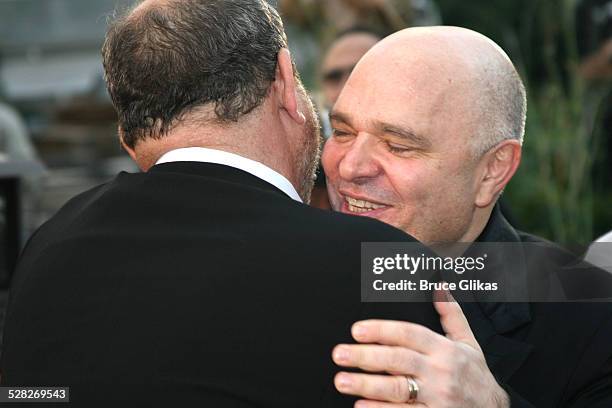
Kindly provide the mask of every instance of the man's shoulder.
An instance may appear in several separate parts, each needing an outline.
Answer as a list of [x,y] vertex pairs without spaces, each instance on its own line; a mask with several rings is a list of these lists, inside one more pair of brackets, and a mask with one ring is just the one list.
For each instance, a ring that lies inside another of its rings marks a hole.
[[93,203],[105,193],[112,185],[113,181],[109,181],[109,182],[97,185],[72,197],[63,205],[60,208],[43,226],[47,224],[54,224],[60,221],[69,222],[75,218],[78,217],[87,206]]
[[61,237],[63,231],[73,225],[81,217],[87,212],[87,208],[98,201],[105,193],[115,185],[117,177],[106,183],[100,184],[78,194],[70,199],[60,207],[58,211],[39,227],[32,235],[28,241],[26,249],[31,246],[36,242],[40,243],[42,241],[46,242]]
[[[608,301],[601,299],[596,299],[581,295],[588,295],[589,293],[600,294],[612,288],[612,275],[601,269],[585,261],[578,255],[558,244],[539,236],[517,230],[521,242],[525,244],[535,244],[544,249],[547,261],[554,263],[556,276],[570,298],[577,298],[565,303],[549,302],[534,303],[532,306],[535,316],[546,317],[557,316],[577,330],[587,334],[589,326],[594,331],[604,331],[612,335],[612,298]],[[610,349],[612,355],[612,347]]]
[[[532,268],[530,272],[541,276],[546,273],[554,276],[563,289],[565,297],[573,302],[597,300],[600,305],[596,309],[604,312],[608,310],[612,312],[612,298],[612,274],[605,270],[584,260],[582,254],[574,248],[568,248],[534,235],[518,231],[518,233],[526,251],[531,254],[531,262],[537,269]],[[574,309],[579,310],[580,306]]]
[[524,231],[516,229],[515,231],[519,237],[520,241],[526,243],[543,243],[553,245],[558,247],[558,245],[547,239],[534,234],[528,233]]

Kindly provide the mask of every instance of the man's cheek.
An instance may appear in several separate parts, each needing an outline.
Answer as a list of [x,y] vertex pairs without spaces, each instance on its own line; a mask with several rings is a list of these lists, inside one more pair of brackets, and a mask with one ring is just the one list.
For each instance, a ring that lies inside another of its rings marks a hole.
[[328,139],[324,144],[321,157],[321,161],[323,168],[325,172],[328,177],[334,171],[333,168],[332,158],[334,147],[333,145],[334,143],[333,139]]
[[328,180],[327,188],[328,192],[329,199],[331,206],[334,211],[339,211],[341,207],[342,203],[342,199],[339,193],[334,188],[332,183]]

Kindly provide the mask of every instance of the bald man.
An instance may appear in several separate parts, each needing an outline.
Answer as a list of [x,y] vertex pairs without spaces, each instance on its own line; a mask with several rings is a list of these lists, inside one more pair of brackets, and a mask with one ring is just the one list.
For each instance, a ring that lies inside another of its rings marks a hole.
[[[331,112],[332,137],[326,143],[322,159],[331,203],[335,211],[384,221],[427,243],[480,242],[542,242],[537,238],[516,230],[502,217],[496,202],[520,163],[526,113],[526,98],[523,83],[506,54],[492,40],[472,31],[450,26],[406,29],[384,39],[367,52],[354,69]],[[336,364],[388,375],[342,372],[335,378],[338,391],[363,397],[359,408],[420,406],[425,407],[612,407],[612,306],[608,303],[463,303],[464,316],[458,302],[436,302],[446,337],[409,322],[365,321],[355,323],[351,332],[358,345],[340,344],[332,354]],[[525,294],[529,291],[516,270],[507,272]]]

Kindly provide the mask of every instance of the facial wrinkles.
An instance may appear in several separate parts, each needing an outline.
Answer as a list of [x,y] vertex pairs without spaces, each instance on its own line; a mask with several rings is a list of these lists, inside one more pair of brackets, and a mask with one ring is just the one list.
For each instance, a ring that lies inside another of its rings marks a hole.
[[[385,157],[385,153],[380,151],[385,142],[377,137],[369,135],[360,137],[370,138],[369,143],[364,143],[358,146],[352,145],[342,152],[337,164],[337,173],[333,185],[336,191],[345,196],[367,200],[374,203],[395,206],[401,205],[401,197],[393,184],[393,179],[387,174],[389,157]],[[356,166],[351,172],[341,172],[341,166]],[[393,171],[403,171],[398,166]],[[345,160],[353,160],[353,163],[346,163]],[[362,149],[359,151],[350,151],[350,149]],[[349,157],[352,153],[356,156]]]
[[355,138],[366,138],[370,140],[354,140],[349,146],[343,146],[341,142],[332,141],[328,143],[335,143],[334,148],[341,151],[336,163],[334,187],[340,194],[369,200],[377,203],[390,205],[399,201],[394,189],[389,184],[389,180],[385,177],[381,154],[378,150],[383,142],[379,137],[361,134]]
[[337,184],[336,189],[344,195],[355,196],[366,198],[377,203],[391,205],[397,201],[396,195],[387,187],[380,186],[375,180],[367,179],[360,183],[356,183],[351,181],[340,180]]
[[[427,109],[420,101],[416,100],[418,84],[407,81],[399,82],[391,88],[388,83],[377,86],[375,77],[368,75],[374,68],[367,65],[361,67],[360,72],[349,81],[336,107],[338,111],[351,113],[352,120],[356,122],[351,124],[355,132],[367,130],[368,119],[380,120],[392,124],[397,122],[397,112],[393,115],[393,108],[389,111],[381,108],[399,103],[414,112],[410,115],[400,115],[404,119],[400,125],[406,123],[415,129],[419,134],[426,135],[430,130],[431,125],[435,118],[430,118],[432,109]],[[352,179],[338,179],[335,187],[339,191],[346,191],[356,195],[365,196],[383,203],[401,205],[404,197],[398,196],[398,191],[402,191],[401,186],[392,185],[397,177],[390,177],[386,172],[394,172],[406,170],[401,161],[410,159],[392,156],[391,153],[377,151],[384,141],[377,137],[376,144],[369,145],[367,154],[359,152],[364,155],[360,160],[369,160],[371,163],[359,163],[363,165],[372,165],[372,161],[382,167],[380,173],[373,177],[356,177]],[[385,77],[393,76],[394,69],[388,69]],[[439,88],[435,93],[440,95]],[[348,149],[344,154],[343,160],[346,156]]]

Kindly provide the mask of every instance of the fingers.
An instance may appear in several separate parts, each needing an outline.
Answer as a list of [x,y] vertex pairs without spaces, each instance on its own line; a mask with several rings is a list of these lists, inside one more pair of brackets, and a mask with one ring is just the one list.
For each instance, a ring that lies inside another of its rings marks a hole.
[[357,408],[416,408],[427,408],[427,405],[418,402],[409,404],[401,403],[391,403],[376,401],[360,400],[355,403],[354,407]]
[[440,322],[448,338],[454,341],[458,341],[469,345],[480,351],[480,347],[459,304],[453,298],[449,291],[436,291],[434,294],[434,306],[440,315]]
[[406,348],[380,345],[347,345],[339,345],[332,351],[332,357],[335,363],[341,366],[359,368],[366,371],[375,372],[386,372],[394,374],[402,374],[409,373],[416,376],[423,375],[423,369],[426,365],[425,356],[412,350]]
[[[352,328],[352,335],[360,344],[344,344],[336,346],[332,355],[334,361],[340,366],[357,368],[378,374],[340,372],[334,380],[336,387],[341,393],[358,396],[365,399],[357,402],[355,406],[361,408],[406,408],[435,406],[457,406],[459,401],[468,402],[467,406],[484,406],[479,401],[490,401],[486,391],[482,394],[464,393],[466,389],[490,389],[479,385],[493,377],[488,370],[485,359],[460,306],[446,290],[434,294],[434,304],[440,316],[441,323],[447,336],[440,335],[423,326],[407,322],[379,320],[366,320],[355,323]],[[405,375],[413,376],[419,387],[417,404],[405,404],[409,396],[409,385]],[[463,388],[463,383],[472,385]]]
[[[409,397],[409,386],[406,377],[402,376],[396,376],[378,375],[354,373],[340,372],[335,377],[334,382],[337,389],[342,393],[350,395],[354,395],[371,400],[387,401],[397,403],[403,403],[407,401]],[[411,403],[410,408],[416,405]]]
[[373,319],[358,322],[353,325],[352,330],[353,339],[361,343],[378,343],[393,346],[405,347],[424,354],[430,354],[434,351],[444,342],[448,342],[448,339],[423,326],[407,322],[396,321],[378,320]]

